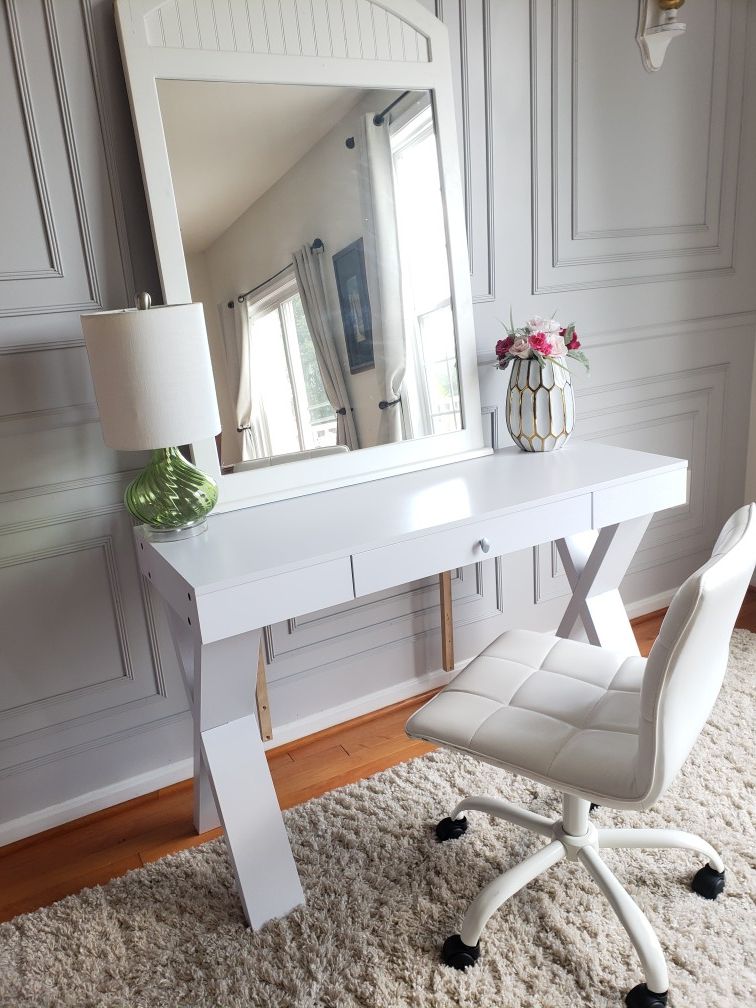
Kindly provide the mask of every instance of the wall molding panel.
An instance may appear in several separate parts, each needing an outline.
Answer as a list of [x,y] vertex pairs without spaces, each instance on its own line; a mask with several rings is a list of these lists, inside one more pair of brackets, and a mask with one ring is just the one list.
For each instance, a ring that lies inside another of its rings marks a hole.
[[112,117],[109,113],[107,106],[105,77],[101,69],[96,40],[92,0],[80,0],[85,37],[93,90],[97,108],[99,129],[101,133],[107,167],[107,180],[111,196],[115,225],[117,231],[121,265],[126,292],[136,293],[137,289],[132,253],[128,238],[124,194],[122,190],[119,162],[115,147],[113,132]]
[[[5,0],[5,20],[0,19],[0,30],[8,35],[3,41],[12,50],[18,85],[16,97],[27,125],[28,144],[39,196],[37,214],[49,237],[51,267],[27,269],[24,263],[4,277],[0,307],[0,351],[82,345],[78,313],[105,305],[131,302],[135,276],[125,253],[125,212],[119,201],[118,175],[107,171],[116,169],[116,158],[108,150],[108,133],[103,131],[102,95],[96,92],[102,80],[94,71],[91,1],[69,2],[51,0],[29,3]],[[23,211],[21,207],[10,207],[8,223],[24,236],[29,232],[29,217],[14,223],[14,214]],[[23,144],[12,147],[13,159],[26,157]],[[25,236],[16,254],[24,256]]]
[[22,115],[39,206],[40,219],[43,225],[46,240],[48,261],[45,265],[37,267],[21,267],[0,273],[0,280],[24,280],[63,276],[59,245],[45,173],[33,104],[31,98],[28,76],[19,26],[16,0],[7,0],[6,13],[12,60],[18,92],[19,105]]
[[494,153],[491,8],[491,0],[440,0],[435,6],[435,13],[446,25],[450,33],[452,49],[457,51],[459,59],[453,60],[457,81],[457,114],[473,300],[474,304],[496,299],[495,230],[496,226],[496,183]]
[[27,553],[0,558],[0,571],[16,566],[39,564],[51,559],[95,550],[100,554],[106,574],[121,659],[121,673],[100,680],[96,680],[84,686],[34,699],[18,705],[0,707],[0,722],[5,718],[36,706],[40,708],[47,707],[73,695],[96,689],[120,679],[134,680],[134,671],[131,659],[121,593],[118,583],[112,536],[97,538],[68,543],[64,545],[31,551]]
[[33,432],[75,427],[85,424],[98,423],[99,419],[96,403],[81,403],[72,405],[40,410],[31,410],[16,414],[0,415],[0,436],[21,435]]
[[[6,534],[0,542],[0,582],[17,573],[17,590],[3,583],[3,597],[9,600],[3,614],[17,633],[4,635],[5,710],[0,711],[0,779],[54,762],[62,752],[71,755],[145,729],[145,725],[185,717],[186,702],[174,665],[164,666],[159,640],[163,630],[133,556],[130,520],[121,507],[116,513],[81,516],[76,522],[62,523],[55,517],[31,531]],[[31,632],[38,610],[48,632],[35,639]],[[36,585],[36,605],[31,612],[25,602],[30,581]],[[32,692],[45,684],[45,667],[53,674],[44,697]],[[73,584],[78,586],[74,604],[66,603]]]
[[98,306],[103,303],[88,214],[85,201],[81,170],[73,127],[69,97],[62,57],[58,27],[53,0],[44,0],[44,16],[47,35],[51,51],[58,105],[63,123],[67,158],[70,169],[78,223],[89,289],[89,304]]
[[[602,12],[585,0],[531,0],[532,108],[533,294],[652,282],[666,282],[676,278],[732,275],[746,48],[746,5],[719,0],[694,16],[711,16],[696,36],[696,24],[689,25],[698,50],[688,52],[692,68],[708,79],[695,85],[707,92],[707,102],[698,112],[707,116],[704,148],[698,122],[677,117],[684,132],[677,145],[689,152],[685,179],[697,170],[701,176],[700,203],[690,216],[671,222],[664,219],[666,207],[651,211],[666,192],[672,204],[681,185],[664,168],[677,163],[660,139],[646,151],[636,144],[635,159],[624,172],[607,153],[620,144],[622,129],[643,134],[638,118],[656,103],[667,102],[666,122],[675,122],[673,98],[681,84],[677,81],[646,94],[640,69],[636,78],[639,106],[613,104],[609,82],[625,69],[624,35],[606,38],[603,54],[592,34],[601,18],[617,20],[607,4]],[[597,178],[608,180],[608,193],[601,201],[617,208],[628,201],[650,220],[648,224],[583,223],[583,214],[592,201],[584,187]],[[616,117],[617,136],[604,135],[602,110],[611,109]],[[654,180],[636,169],[645,162],[658,164],[659,174]],[[589,35],[585,45],[593,54],[591,61],[578,58],[584,31]],[[590,74],[590,84],[581,84],[581,74]]]

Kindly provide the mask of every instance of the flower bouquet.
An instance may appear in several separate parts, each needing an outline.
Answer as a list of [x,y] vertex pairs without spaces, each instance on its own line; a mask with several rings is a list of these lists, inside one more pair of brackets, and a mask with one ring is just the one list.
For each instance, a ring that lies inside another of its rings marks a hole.
[[495,349],[498,369],[505,370],[514,359],[536,359],[541,365],[548,359],[564,368],[564,358],[571,358],[577,360],[589,370],[588,358],[581,349],[581,343],[573,323],[563,327],[555,320],[535,316],[527,321],[525,325],[516,329],[510,319],[506,338],[498,340]]
[[564,447],[572,432],[575,418],[574,394],[567,359],[575,359],[589,370],[589,365],[573,323],[563,327],[556,320],[533,317],[521,328],[515,328],[510,318],[507,336],[496,343],[496,368],[504,371],[512,364],[505,413],[506,423],[515,443],[528,452],[547,452]]

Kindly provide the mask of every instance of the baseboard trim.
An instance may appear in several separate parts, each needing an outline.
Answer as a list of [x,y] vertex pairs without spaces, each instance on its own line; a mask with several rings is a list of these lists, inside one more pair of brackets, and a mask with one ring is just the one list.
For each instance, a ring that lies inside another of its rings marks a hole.
[[671,589],[633,603],[629,603],[625,605],[626,612],[631,620],[640,618],[651,613],[667,608],[675,594],[677,589]]
[[[76,797],[61,803],[0,824],[0,847],[88,815],[190,778],[193,772],[193,763],[189,758]],[[435,670],[288,723],[275,727],[273,739],[265,744],[265,750],[272,750],[317,734],[333,727],[442,687],[465,665],[464,661],[457,664],[453,673]],[[671,590],[627,605],[628,616],[633,620],[667,607],[675,591]]]
[[374,692],[306,717],[274,728],[274,738],[265,744],[265,750],[274,749],[319,733],[332,727],[377,711],[446,685],[451,679],[467,662],[460,662],[453,672],[436,670],[389,687]]
[[[189,758],[84,794],[55,805],[0,824],[0,848],[64,824],[191,778],[193,774],[193,760]],[[455,673],[437,670],[289,723],[276,727],[273,739],[265,744],[265,750],[274,749],[319,733],[334,726],[376,711],[445,685]]]
[[0,847],[7,845],[110,807],[150,793],[192,777],[193,771],[193,760],[188,758],[75,797],[66,801],[0,824]]

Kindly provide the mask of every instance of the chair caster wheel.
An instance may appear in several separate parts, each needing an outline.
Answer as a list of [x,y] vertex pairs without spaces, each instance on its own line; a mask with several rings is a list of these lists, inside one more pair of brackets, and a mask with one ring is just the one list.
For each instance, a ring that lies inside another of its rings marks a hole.
[[666,1008],[667,1004],[667,992],[661,993],[656,993],[649,990],[645,983],[636,986],[626,995],[625,1002],[628,1008]]
[[459,839],[467,831],[468,825],[468,818],[464,817],[454,820],[449,817],[442,819],[435,827],[436,836],[438,841],[443,842],[450,840]]
[[691,889],[699,895],[706,899],[713,900],[724,891],[725,884],[725,873],[716,871],[707,864],[698,871],[691,882]]
[[463,971],[469,967],[475,965],[480,955],[480,946],[479,942],[474,946],[468,946],[463,943],[459,934],[455,934],[447,938],[443,946],[441,954],[442,961],[447,965]]

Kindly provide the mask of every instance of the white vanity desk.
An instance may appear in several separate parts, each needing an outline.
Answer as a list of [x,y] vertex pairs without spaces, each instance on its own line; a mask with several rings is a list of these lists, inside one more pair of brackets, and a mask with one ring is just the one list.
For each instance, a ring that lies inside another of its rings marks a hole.
[[334,605],[418,578],[556,540],[573,592],[558,632],[569,637],[583,626],[590,642],[638,651],[617,589],[654,512],[685,503],[688,465],[682,460],[587,442],[575,442],[559,453],[530,455],[509,447],[493,455],[212,516],[207,532],[195,538],[157,544],[136,529],[140,568],[164,601],[193,707],[195,726],[195,825],[200,833],[222,823],[245,915],[252,928],[286,913],[304,899],[268,768],[255,714],[255,674],[262,626]]

